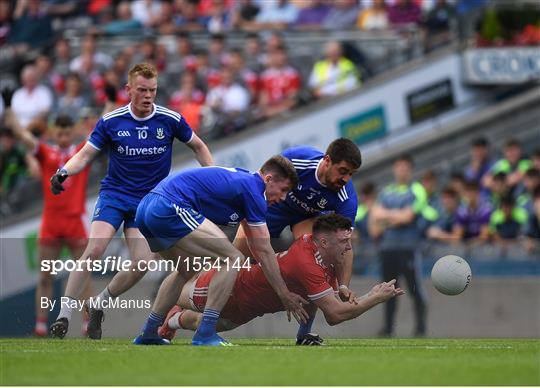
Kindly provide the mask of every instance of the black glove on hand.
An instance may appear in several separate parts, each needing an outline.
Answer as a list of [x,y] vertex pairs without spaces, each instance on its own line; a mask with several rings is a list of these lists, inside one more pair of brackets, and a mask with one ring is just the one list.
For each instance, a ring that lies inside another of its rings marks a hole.
[[108,101],[114,103],[116,102],[117,92],[116,88],[112,85],[108,83],[105,86],[104,90],[106,97]]
[[324,340],[317,334],[315,333],[309,333],[303,336],[304,337],[297,338],[296,345],[315,346],[319,346],[323,345]]
[[4,102],[5,107],[8,108],[11,106],[11,103],[14,92],[15,91],[9,88],[3,88],[1,92],[2,98]]
[[50,180],[51,184],[51,190],[53,194],[57,195],[64,191],[65,189],[62,184],[68,177],[67,171],[64,169],[59,169],[51,178]]

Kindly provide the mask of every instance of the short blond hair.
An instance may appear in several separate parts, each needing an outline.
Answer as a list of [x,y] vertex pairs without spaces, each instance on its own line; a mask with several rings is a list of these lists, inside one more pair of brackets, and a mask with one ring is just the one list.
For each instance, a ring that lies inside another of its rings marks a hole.
[[156,68],[152,64],[146,63],[139,63],[131,68],[128,74],[128,83],[131,83],[136,76],[141,76],[147,79],[157,78],[158,73]]

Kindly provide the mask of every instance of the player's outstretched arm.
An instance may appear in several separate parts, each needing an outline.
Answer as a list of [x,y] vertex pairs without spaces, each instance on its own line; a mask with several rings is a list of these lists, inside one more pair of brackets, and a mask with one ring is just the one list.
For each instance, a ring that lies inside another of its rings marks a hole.
[[288,313],[289,318],[291,313],[299,323],[308,321],[309,316],[301,304],[308,304],[308,302],[300,296],[289,291],[281,275],[277,261],[275,257],[275,253],[270,242],[270,235],[266,224],[258,226],[250,226],[243,221],[247,236],[248,242],[250,249],[258,260],[261,265],[264,274],[270,284],[282,302],[285,309]]
[[65,180],[69,177],[79,173],[98,155],[99,151],[87,142],[73,157],[68,160],[68,162],[51,177],[51,191],[56,195],[61,193],[64,189],[62,185]]
[[326,320],[329,325],[335,325],[343,322],[347,320],[354,319],[378,304],[385,302],[393,297],[399,296],[404,294],[403,290],[399,288],[395,288],[395,279],[378,284],[367,294],[357,299],[357,303],[353,304],[340,301],[333,295],[327,295],[315,300],[314,303],[322,310]]
[[195,134],[193,134],[193,138],[187,145],[192,149],[195,154],[196,159],[197,159],[201,166],[214,166],[214,161],[212,155],[209,149],[202,139]]
[[28,129],[23,127],[20,123],[16,115],[11,108],[8,107],[5,112],[6,124],[10,127],[17,138],[24,144],[25,148],[30,151],[34,151],[38,145],[38,140]]

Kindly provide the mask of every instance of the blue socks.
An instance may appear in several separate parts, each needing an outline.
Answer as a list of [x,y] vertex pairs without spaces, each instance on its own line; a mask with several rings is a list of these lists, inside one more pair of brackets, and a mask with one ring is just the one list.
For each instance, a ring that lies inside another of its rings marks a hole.
[[312,325],[314,320],[314,317],[311,317],[309,321],[306,323],[301,323],[297,334],[297,338],[302,338],[307,334],[311,332]]
[[144,337],[158,337],[158,336],[157,332],[159,327],[163,324],[165,317],[156,313],[152,312],[151,312],[143,328],[142,335]]
[[216,333],[216,326],[221,312],[215,310],[209,309],[205,309],[203,313],[201,324],[199,326],[195,335],[195,336],[210,337]]

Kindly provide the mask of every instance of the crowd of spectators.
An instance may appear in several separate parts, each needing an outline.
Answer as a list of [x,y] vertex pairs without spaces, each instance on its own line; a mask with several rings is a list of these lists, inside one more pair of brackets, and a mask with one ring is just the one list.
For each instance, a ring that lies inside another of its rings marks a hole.
[[[501,157],[495,160],[488,140],[482,137],[474,140],[471,145],[469,162],[464,170],[453,172],[443,186],[439,174],[430,169],[423,172],[419,181],[425,191],[425,204],[416,208],[415,224],[419,241],[424,241],[429,248],[437,247],[444,255],[451,251],[470,257],[478,256],[517,259],[540,257],[540,148],[535,149],[529,157],[523,155],[520,141],[508,138],[504,144]],[[378,201],[378,191],[372,183],[364,182],[358,191],[360,204],[357,215],[356,228],[361,243],[359,247],[359,261],[366,260],[362,253],[362,247],[370,249],[378,245],[370,223],[378,215],[371,213]]]

